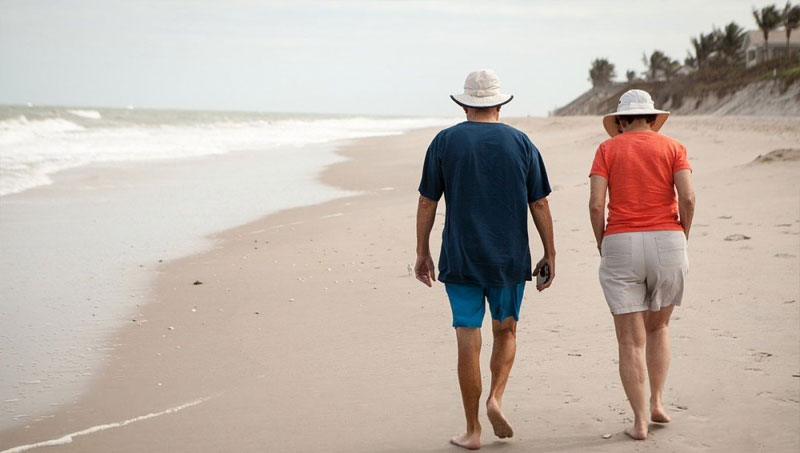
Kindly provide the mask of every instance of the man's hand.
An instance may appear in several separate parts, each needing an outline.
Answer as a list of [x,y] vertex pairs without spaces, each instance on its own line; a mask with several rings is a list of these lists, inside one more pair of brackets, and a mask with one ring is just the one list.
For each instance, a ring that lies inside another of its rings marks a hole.
[[532,274],[535,279],[542,267],[546,264],[548,265],[550,274],[549,278],[544,284],[535,286],[540,292],[549,287],[555,277],[555,258],[556,254],[554,245],[553,224],[548,201],[546,197],[529,204],[534,223],[541,238],[544,250],[544,256],[536,266]]
[[414,270],[416,278],[423,283],[432,288],[432,282],[436,281],[434,264],[431,255],[418,255]]
[[549,268],[549,278],[545,283],[540,285],[538,283],[536,287],[540,292],[550,287],[551,284],[555,277],[555,258],[545,256],[538,262],[531,276],[535,279],[538,275],[540,270],[547,264]]

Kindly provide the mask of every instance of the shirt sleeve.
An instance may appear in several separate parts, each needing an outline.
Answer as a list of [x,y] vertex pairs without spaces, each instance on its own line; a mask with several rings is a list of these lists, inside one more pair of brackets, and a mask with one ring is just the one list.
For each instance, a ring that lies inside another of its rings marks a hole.
[[676,151],[675,158],[673,162],[673,173],[678,172],[676,171],[687,169],[691,171],[692,169],[688,159],[687,150],[683,145],[679,145]]
[[439,137],[437,136],[431,143],[427,150],[424,162],[421,180],[418,191],[421,195],[432,200],[438,201],[442,196],[444,188],[444,184],[438,150]]
[[537,148],[532,143],[530,144],[532,152],[527,177],[527,183],[528,203],[532,203],[548,196],[551,192],[549,181],[545,166],[541,155]]
[[603,177],[608,180],[609,178],[607,165],[605,159],[605,155],[604,150],[602,145],[597,149],[593,163],[590,172],[589,176],[598,175]]

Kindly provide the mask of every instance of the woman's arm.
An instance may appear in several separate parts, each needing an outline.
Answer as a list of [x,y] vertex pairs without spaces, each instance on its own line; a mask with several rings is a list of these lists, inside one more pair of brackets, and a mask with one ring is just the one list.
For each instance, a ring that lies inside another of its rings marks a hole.
[[605,214],[606,194],[608,185],[608,181],[604,177],[597,175],[590,176],[590,198],[589,205],[590,217],[594,234],[596,239],[598,251],[602,254],[601,246],[605,228]]
[[693,187],[692,179],[690,170],[685,169],[674,172],[674,181],[678,196],[679,219],[684,231],[685,235],[688,240],[694,212],[695,208],[695,193]]

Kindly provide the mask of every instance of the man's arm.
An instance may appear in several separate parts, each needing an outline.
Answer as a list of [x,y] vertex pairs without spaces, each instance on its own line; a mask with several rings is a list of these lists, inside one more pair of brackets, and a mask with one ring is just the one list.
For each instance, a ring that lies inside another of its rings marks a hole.
[[695,195],[690,170],[686,169],[675,172],[674,177],[674,181],[678,195],[678,200],[679,218],[687,240],[688,240],[694,212],[695,208]]
[[596,240],[598,250],[602,256],[601,246],[606,224],[605,223],[605,215],[606,195],[608,184],[607,179],[599,175],[591,175],[590,180],[590,196],[589,207],[591,223]]
[[543,244],[544,250],[544,256],[537,264],[533,272],[534,276],[538,274],[540,269],[546,264],[549,266],[550,274],[548,281],[541,285],[537,285],[537,289],[541,291],[549,287],[555,277],[555,251],[552,218],[548,201],[545,197],[529,204],[533,220]]
[[435,219],[438,202],[420,195],[418,204],[417,215],[417,246],[416,250],[417,254],[417,258],[415,266],[415,275],[418,280],[430,287],[432,286],[432,282],[436,280],[435,273],[435,269],[431,255],[429,243],[430,235]]

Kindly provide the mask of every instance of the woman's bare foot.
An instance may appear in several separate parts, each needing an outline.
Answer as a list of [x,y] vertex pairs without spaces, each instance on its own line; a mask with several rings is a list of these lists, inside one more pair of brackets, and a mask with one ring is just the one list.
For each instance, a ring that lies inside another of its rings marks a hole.
[[499,438],[509,438],[513,437],[513,429],[503,414],[499,404],[494,398],[487,401],[487,415],[493,428],[495,435]]
[[671,419],[662,406],[656,407],[651,408],[651,421],[658,423],[670,423]]
[[657,423],[669,423],[671,419],[664,408],[664,404],[658,400],[650,399],[650,420],[651,420]]
[[463,433],[454,437],[449,441],[453,444],[460,447],[471,450],[476,450],[481,448],[481,430],[479,426],[476,430],[471,433]]
[[642,426],[641,424],[634,424],[632,427],[625,430],[625,434],[632,438],[636,440],[642,440],[646,439],[648,432],[647,424],[646,423]]

